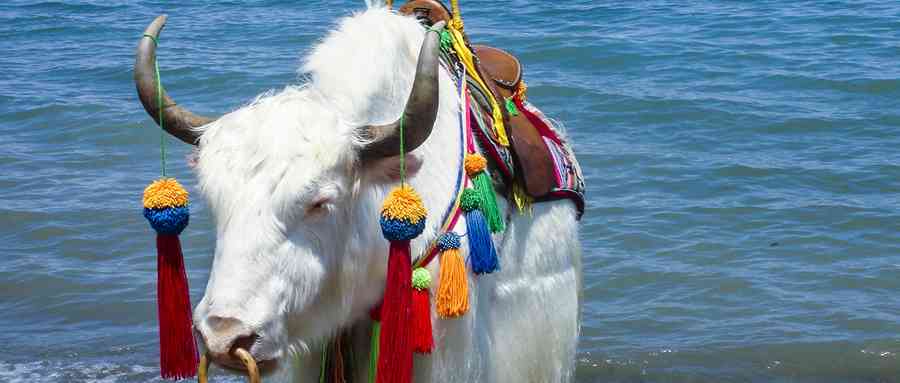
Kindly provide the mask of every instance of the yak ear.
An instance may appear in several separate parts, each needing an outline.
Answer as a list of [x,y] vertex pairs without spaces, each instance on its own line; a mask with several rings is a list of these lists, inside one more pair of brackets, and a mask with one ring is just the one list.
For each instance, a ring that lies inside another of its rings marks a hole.
[[[371,181],[382,183],[395,183],[401,181],[401,165],[400,156],[393,156],[380,159],[363,165],[364,170]],[[421,168],[422,160],[416,155],[406,154],[405,159],[406,177],[409,178],[415,176]]]

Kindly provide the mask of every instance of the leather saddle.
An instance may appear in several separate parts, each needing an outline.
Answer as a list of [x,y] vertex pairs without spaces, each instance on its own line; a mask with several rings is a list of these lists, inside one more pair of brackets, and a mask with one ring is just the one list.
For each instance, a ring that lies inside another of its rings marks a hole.
[[[476,63],[479,74],[486,82],[494,98],[501,106],[513,155],[517,168],[516,172],[523,182],[527,194],[534,198],[544,197],[555,188],[555,175],[553,158],[539,131],[530,120],[521,113],[508,113],[504,105],[506,100],[514,96],[522,81],[522,66],[517,58],[504,50],[484,45],[472,45],[472,49],[477,58]],[[399,9],[400,14],[412,15],[429,25],[442,21],[451,21],[451,11],[438,0],[410,0]]]

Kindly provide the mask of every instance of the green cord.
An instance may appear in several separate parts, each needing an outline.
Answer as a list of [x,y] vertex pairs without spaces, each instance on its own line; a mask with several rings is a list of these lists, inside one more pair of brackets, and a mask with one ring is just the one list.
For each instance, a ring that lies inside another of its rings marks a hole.
[[405,136],[404,132],[405,118],[405,110],[401,116],[399,125],[400,139],[400,169],[401,185],[405,185],[406,172],[405,155]]
[[320,372],[319,382],[321,383],[325,383],[327,358],[328,350],[329,352],[328,346],[328,342],[326,342],[323,348],[321,359]]

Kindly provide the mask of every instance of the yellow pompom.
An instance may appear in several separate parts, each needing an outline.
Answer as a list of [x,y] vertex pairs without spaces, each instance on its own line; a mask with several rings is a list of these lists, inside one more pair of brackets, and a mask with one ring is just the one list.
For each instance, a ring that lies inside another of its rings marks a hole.
[[464,161],[464,165],[467,175],[472,176],[476,175],[481,172],[486,168],[487,161],[483,155],[477,154],[466,154]]
[[413,188],[407,185],[402,185],[392,190],[384,201],[382,209],[382,217],[387,219],[398,220],[405,220],[412,224],[416,224],[426,217],[427,212],[420,197]]
[[143,196],[143,204],[145,208],[156,209],[187,206],[188,202],[188,192],[173,178],[164,178],[155,181],[146,187]]

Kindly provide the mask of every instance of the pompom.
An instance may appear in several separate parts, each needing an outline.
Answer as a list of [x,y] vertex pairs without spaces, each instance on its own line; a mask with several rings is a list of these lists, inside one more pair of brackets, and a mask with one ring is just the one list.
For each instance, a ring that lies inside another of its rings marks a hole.
[[382,211],[382,217],[397,220],[406,220],[414,224],[425,219],[427,212],[420,197],[413,188],[407,185],[402,185],[392,190],[386,198],[383,204]]
[[385,200],[382,209],[382,214],[380,220],[383,236],[390,241],[399,241],[410,240],[418,236],[423,232],[425,225],[427,212],[421,199],[413,189],[405,184],[391,191]]
[[481,196],[475,189],[471,189],[464,190],[460,199],[460,207],[463,211],[467,212],[478,209],[481,205]]
[[445,251],[449,249],[459,249],[461,246],[461,240],[459,235],[454,232],[449,232],[442,234],[438,241],[437,246],[440,251]]
[[485,157],[480,154],[466,154],[464,161],[465,173],[471,177],[480,173],[484,171],[487,165],[487,161]]
[[387,219],[383,216],[380,221],[383,237],[389,241],[403,241],[410,240],[419,236],[424,230],[426,221],[423,219],[415,224],[405,220],[401,220]]
[[188,192],[173,178],[162,178],[152,183],[146,187],[143,196],[143,207],[149,209],[162,209],[166,208],[187,206],[188,202]]
[[430,288],[431,282],[431,276],[430,272],[426,269],[420,267],[415,269],[412,274],[412,287],[417,290],[426,290]]
[[182,206],[178,207],[174,207],[158,209],[144,208],[144,216],[149,222],[151,226],[158,234],[169,235],[179,235],[185,229],[189,222],[189,210],[188,206]]

